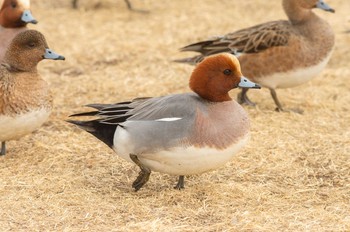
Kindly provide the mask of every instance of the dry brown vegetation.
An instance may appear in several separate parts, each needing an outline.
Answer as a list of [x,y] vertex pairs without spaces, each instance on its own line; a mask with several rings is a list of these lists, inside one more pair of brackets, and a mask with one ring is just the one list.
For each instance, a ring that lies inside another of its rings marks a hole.
[[[246,107],[251,119],[252,130],[250,143],[230,163],[218,170],[186,179],[186,188],[182,191],[173,190],[177,177],[154,172],[145,187],[138,192],[133,191],[130,185],[139,172],[137,167],[124,161],[103,144],[88,134],[64,121],[69,115],[86,109],[81,106],[88,103],[109,103],[145,96],[156,96],[190,91],[187,85],[192,66],[173,63],[172,59],[192,55],[178,52],[178,48],[192,42],[270,20],[285,18],[279,0],[271,1],[245,0],[132,0],[135,8],[150,10],[148,15],[128,11],[123,0],[81,0],[79,10],[70,9],[70,0],[32,0],[32,10],[40,24],[29,26],[44,33],[51,48],[66,57],[66,62],[44,61],[39,65],[39,71],[50,84],[55,96],[55,107],[50,119],[40,130],[17,141],[8,141],[8,154],[0,159],[0,231],[277,231],[350,231],[350,35],[343,32],[350,29],[350,5],[348,0],[327,0],[337,11],[335,15],[317,10],[318,14],[330,22],[336,34],[336,45],[333,57],[323,73],[305,85],[291,89],[278,90],[279,98],[286,106],[303,108],[304,115],[274,112],[274,105],[267,89],[250,91],[251,98],[259,104],[256,108]],[[232,91],[233,97],[238,91]]]

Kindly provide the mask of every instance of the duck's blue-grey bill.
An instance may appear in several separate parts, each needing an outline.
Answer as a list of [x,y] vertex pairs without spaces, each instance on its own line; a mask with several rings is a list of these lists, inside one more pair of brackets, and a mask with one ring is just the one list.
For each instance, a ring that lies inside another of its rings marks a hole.
[[325,0],[319,0],[317,4],[316,3],[316,7],[329,12],[335,13],[335,10],[328,5],[328,4],[323,1]]
[[238,87],[245,88],[255,88],[260,89],[261,87],[257,84],[253,82],[242,76],[241,79],[240,84],[239,82]]
[[61,60],[65,60],[65,57],[56,53],[50,49],[47,48],[45,51],[45,53],[43,57],[45,59]]
[[30,23],[37,24],[38,22],[32,15],[30,10],[25,10],[22,15],[21,20],[26,23]]

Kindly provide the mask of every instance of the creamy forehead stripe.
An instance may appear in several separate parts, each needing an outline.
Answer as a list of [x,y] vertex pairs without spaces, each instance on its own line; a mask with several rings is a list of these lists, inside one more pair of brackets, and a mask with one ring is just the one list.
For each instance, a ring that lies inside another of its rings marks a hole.
[[231,59],[235,66],[240,67],[240,64],[236,56],[229,54],[226,55]]
[[165,121],[169,122],[172,121],[176,121],[181,119],[183,118],[176,117],[172,117],[170,118],[163,118],[155,120],[156,121]]
[[231,60],[234,66],[236,66],[239,71],[242,69],[240,69],[240,65],[239,61],[235,55],[228,53],[223,53],[221,54],[227,57],[227,58]]
[[30,7],[30,0],[19,0],[19,2],[18,0],[19,4],[23,6],[24,8],[29,9]]

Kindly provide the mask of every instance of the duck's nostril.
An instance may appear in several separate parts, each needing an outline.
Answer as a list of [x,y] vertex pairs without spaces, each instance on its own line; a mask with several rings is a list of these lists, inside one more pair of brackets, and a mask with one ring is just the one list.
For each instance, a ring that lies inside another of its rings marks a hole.
[[49,51],[47,52],[50,54],[53,52]]

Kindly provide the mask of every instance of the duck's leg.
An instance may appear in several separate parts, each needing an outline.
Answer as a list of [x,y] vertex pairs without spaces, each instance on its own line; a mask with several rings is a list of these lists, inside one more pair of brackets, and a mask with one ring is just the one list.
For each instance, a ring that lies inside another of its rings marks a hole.
[[279,101],[277,97],[276,91],[274,89],[270,88],[269,88],[271,95],[276,105],[277,106],[276,111],[281,112],[293,112],[301,114],[303,113],[303,110],[299,109],[284,109]]
[[145,184],[146,184],[149,179],[151,172],[151,170],[147,167],[142,164],[138,158],[137,155],[131,154],[129,155],[131,159],[136,165],[140,167],[141,171],[140,169],[139,175],[133,183],[132,186],[135,190],[136,191],[137,191]]
[[72,0],[72,7],[75,9],[77,9],[78,4],[78,0]]
[[133,11],[141,13],[150,13],[146,10],[144,10],[134,9],[130,1],[131,0],[124,0],[127,6],[130,11]]
[[282,106],[277,97],[276,91],[274,89],[270,88],[269,88],[271,95],[277,107],[276,110],[277,111],[281,112],[285,110],[283,109]]
[[184,176],[182,175],[180,175],[178,181],[177,185],[173,188],[180,190],[183,189],[184,189]]
[[237,95],[237,100],[239,104],[254,106],[257,105],[249,99],[247,95],[247,93],[249,89],[247,88],[242,88],[241,92]]
[[5,155],[6,153],[6,146],[5,141],[3,142],[1,142],[1,150],[0,155]]
[[133,10],[132,6],[129,0],[125,0],[125,4],[126,3],[129,10]]

